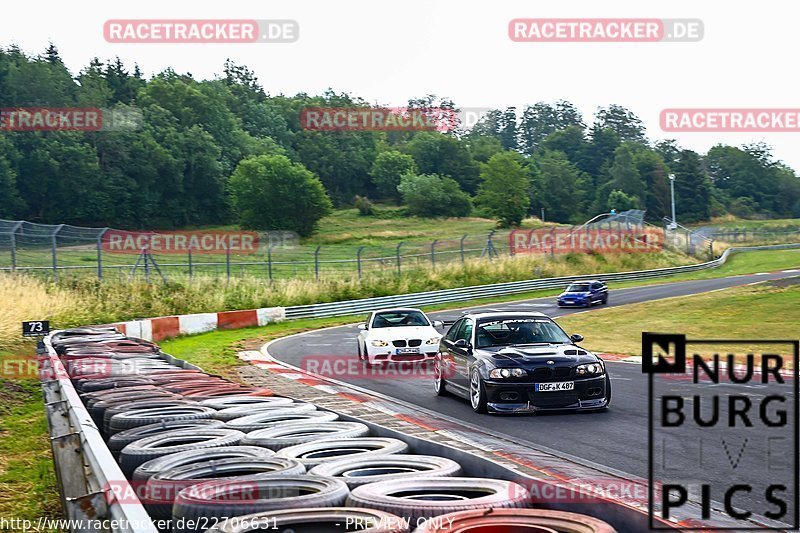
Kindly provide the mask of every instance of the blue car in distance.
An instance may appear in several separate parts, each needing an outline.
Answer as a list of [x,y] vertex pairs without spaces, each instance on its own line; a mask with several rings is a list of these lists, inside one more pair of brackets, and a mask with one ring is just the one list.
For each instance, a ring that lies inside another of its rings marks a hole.
[[597,280],[590,280],[588,281],[574,282],[570,284],[564,292],[558,296],[557,301],[558,307],[576,306],[581,307],[588,307],[597,303],[606,304],[608,301],[608,288],[604,282]]

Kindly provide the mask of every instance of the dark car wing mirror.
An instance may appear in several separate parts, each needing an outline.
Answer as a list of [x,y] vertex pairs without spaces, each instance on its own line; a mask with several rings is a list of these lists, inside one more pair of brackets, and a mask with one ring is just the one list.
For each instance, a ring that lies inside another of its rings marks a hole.
[[579,334],[574,334],[570,336],[570,338],[571,340],[576,343],[580,342],[584,340],[584,336]]
[[466,350],[470,350],[471,349],[471,345],[470,344],[467,340],[463,339],[458,339],[454,344],[455,347],[461,348]]

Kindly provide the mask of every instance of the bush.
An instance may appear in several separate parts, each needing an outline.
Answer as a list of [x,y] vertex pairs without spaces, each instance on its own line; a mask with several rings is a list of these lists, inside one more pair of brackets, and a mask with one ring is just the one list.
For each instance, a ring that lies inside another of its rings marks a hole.
[[422,217],[461,217],[468,216],[472,210],[472,203],[468,194],[461,190],[457,182],[451,178],[432,174],[407,174],[402,177],[398,188],[411,214]]
[[368,197],[356,195],[353,202],[355,207],[359,210],[359,215],[364,216],[370,216],[375,214],[375,209],[373,204]]
[[240,223],[245,228],[268,230],[286,230],[295,231],[302,236],[307,236],[313,233],[319,220],[331,212],[332,205],[320,180],[301,164],[292,162],[283,155],[264,155],[244,160],[239,163],[229,182],[232,203],[238,214]]
[[482,165],[481,173],[482,183],[479,189],[476,201],[481,205],[486,207],[497,220],[501,227],[519,226],[528,211],[530,204],[529,190],[531,185],[527,174],[520,163],[518,154],[509,152],[501,152],[492,156],[486,164]]

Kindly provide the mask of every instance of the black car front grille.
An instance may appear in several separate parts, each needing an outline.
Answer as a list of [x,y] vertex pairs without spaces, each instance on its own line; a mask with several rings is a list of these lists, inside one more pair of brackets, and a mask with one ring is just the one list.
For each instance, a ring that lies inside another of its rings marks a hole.
[[571,391],[561,391],[541,393],[537,394],[535,393],[530,395],[531,404],[537,407],[565,407],[577,403],[579,399],[579,395],[578,391],[573,390]]
[[408,341],[408,346],[413,347],[417,347],[421,345],[422,341],[421,339],[412,339]]
[[547,380],[551,379],[552,372],[550,368],[545,367],[541,367],[533,370],[532,377],[537,380]]
[[571,368],[569,367],[556,367],[554,371],[554,378],[557,379],[561,379],[569,377],[571,374]]
[[401,340],[393,340],[392,342],[393,346],[398,347],[406,347],[407,344],[405,340],[399,339]]

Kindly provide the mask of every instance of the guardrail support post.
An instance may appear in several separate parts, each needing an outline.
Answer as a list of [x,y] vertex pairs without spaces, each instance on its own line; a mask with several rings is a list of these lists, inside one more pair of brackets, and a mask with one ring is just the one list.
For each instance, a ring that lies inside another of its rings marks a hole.
[[399,276],[401,273],[401,257],[400,253],[401,247],[405,243],[401,241],[396,247],[396,252],[397,272]]
[[465,257],[464,242],[468,235],[469,234],[465,234],[461,237],[460,242],[460,251],[461,263],[464,264],[465,262]]
[[365,248],[365,246],[362,246],[358,248],[357,253],[357,267],[358,279],[362,279],[362,272],[361,255],[363,251]]
[[435,268],[435,247],[438,242],[438,239],[436,239],[431,243],[430,247],[431,251],[431,260],[432,268],[436,269]]
[[322,245],[318,245],[315,250],[314,254],[315,272],[315,278],[318,282],[320,274],[319,263],[319,253]]

